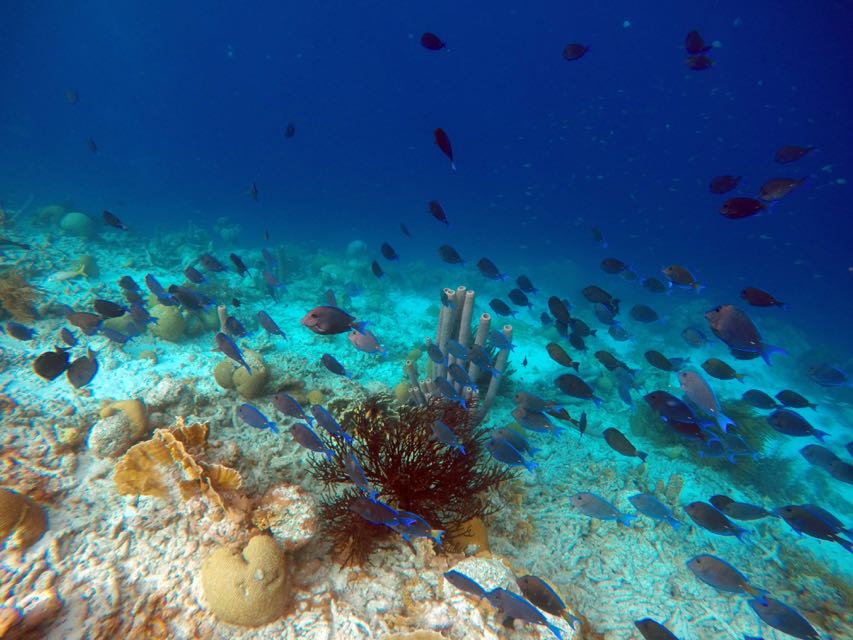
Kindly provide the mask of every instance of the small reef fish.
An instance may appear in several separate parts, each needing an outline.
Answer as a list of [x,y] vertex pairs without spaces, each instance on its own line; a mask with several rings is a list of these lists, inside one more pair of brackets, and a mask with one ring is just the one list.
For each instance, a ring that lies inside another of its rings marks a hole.
[[678,373],[679,383],[687,398],[703,412],[716,420],[720,428],[726,433],[729,427],[736,427],[735,423],[722,412],[719,402],[710,386],[704,378],[695,371],[683,371]]
[[303,408],[297,400],[290,395],[283,391],[278,391],[272,397],[272,402],[274,407],[283,414],[296,419],[305,420],[309,425],[313,423],[313,417],[306,414]]
[[713,177],[709,183],[709,192],[720,195],[730,192],[737,187],[742,177],[741,176],[725,175]]
[[440,203],[436,201],[430,201],[428,204],[428,208],[430,213],[435,219],[444,224],[449,228],[451,228],[451,226],[444,210]]
[[645,395],[644,398],[650,406],[664,422],[673,423],[696,423],[698,422],[693,411],[688,405],[678,398],[667,392],[662,390],[658,390]]
[[477,582],[464,574],[456,570],[450,570],[443,574],[445,579],[458,589],[476,597],[481,600],[488,594]]
[[352,444],[352,438],[326,409],[320,405],[312,405],[310,411],[317,423],[332,435],[343,438],[347,444]]
[[306,423],[296,423],[291,426],[289,430],[295,442],[312,451],[326,455],[327,459],[331,461],[334,457],[334,452],[326,446],[317,434]]
[[[401,523],[398,527],[393,527],[401,536],[405,541],[409,542],[414,538],[428,538],[440,546],[443,544],[444,530],[435,529],[425,520],[419,515],[406,511],[399,511]],[[405,523],[410,520],[409,524]]]
[[378,278],[382,278],[384,276],[384,272],[379,264],[376,260],[373,260],[371,264],[371,270],[374,275]]
[[562,53],[563,59],[567,61],[575,61],[583,57],[589,49],[591,47],[578,43],[570,43],[565,46]]
[[268,313],[264,310],[257,311],[256,317],[260,325],[268,334],[281,336],[281,337],[286,339],[286,335]]
[[714,507],[727,516],[736,520],[745,521],[751,521],[761,519],[767,517],[777,517],[774,513],[767,510],[762,507],[750,503],[738,502],[727,496],[718,494],[710,497],[709,501]]
[[411,233],[408,228],[405,224],[401,222],[399,225],[400,231],[406,236],[411,238],[412,237]]
[[356,487],[367,495],[370,500],[375,500],[378,494],[377,490],[371,486],[360,463],[357,458],[354,452],[350,451],[344,458],[344,469],[347,475]]
[[515,404],[521,407],[528,411],[541,412],[546,410],[555,406],[555,402],[543,399],[531,393],[523,391],[515,393],[514,400]]
[[[448,339],[445,347],[449,355],[454,357],[461,362],[467,362],[469,359],[469,349],[456,340]],[[514,345],[510,345],[510,348],[514,348]],[[472,350],[476,345],[472,345]],[[502,332],[499,336],[503,337]],[[505,337],[504,340],[506,342]]]
[[650,618],[646,618],[634,621],[634,624],[645,640],[680,640],[662,624]]
[[571,321],[570,310],[567,304],[557,296],[550,296],[547,301],[548,308],[552,316],[558,321],[567,324]]
[[757,199],[749,197],[733,197],[724,202],[719,211],[722,216],[728,219],[740,219],[753,216],[763,211],[767,210],[767,205]]
[[349,342],[359,351],[369,354],[377,354],[383,358],[387,357],[387,351],[379,342],[375,335],[370,330],[358,331],[354,329],[347,336]]
[[521,275],[516,278],[516,283],[521,291],[527,294],[534,294],[538,293],[538,289],[534,286],[531,280],[527,275]]
[[689,55],[697,55],[711,50],[712,46],[705,43],[705,42],[697,30],[692,30],[685,36],[685,49]]
[[457,251],[451,246],[446,244],[439,247],[438,252],[441,259],[448,264],[454,264],[465,265],[465,262]]
[[642,280],[641,285],[644,289],[652,293],[663,293],[667,291],[672,284],[661,282],[658,278],[652,277],[647,277]]
[[628,439],[628,438],[617,429],[611,427],[604,430],[603,435],[608,445],[615,451],[627,457],[637,457],[644,463],[647,457],[646,453],[637,449]]
[[550,341],[546,346],[546,350],[551,359],[557,363],[565,367],[572,368],[576,371],[579,371],[580,363],[573,360],[566,350],[560,345]]
[[383,502],[375,501],[365,497],[360,496],[353,499],[349,505],[349,510],[357,514],[370,523],[379,525],[383,525],[394,528],[413,523],[411,518],[404,517],[398,512]]
[[456,171],[456,167],[454,160],[453,152],[451,142],[446,132],[441,128],[436,128],[434,131],[434,139],[436,144],[442,152],[450,161],[450,166],[453,171]]
[[424,32],[421,36],[419,41],[422,47],[431,51],[437,51],[445,48],[446,44],[436,35],[430,32]]
[[539,450],[531,446],[523,434],[513,428],[505,427],[492,432],[491,437],[497,439],[502,439],[507,441],[521,453],[525,453],[531,457],[536,454]]
[[443,377],[435,377],[432,382],[439,394],[446,399],[459,404],[463,407],[467,409],[467,405],[462,395],[458,394],[452,384]]
[[603,259],[600,263],[600,268],[606,273],[610,275],[616,275],[629,268],[629,265],[617,258],[611,257]]
[[201,284],[206,282],[206,279],[203,274],[193,267],[189,266],[185,268],[184,273],[185,277],[191,282],[195,284]]
[[774,155],[774,160],[780,164],[788,164],[797,161],[808,154],[816,148],[812,146],[785,145],[777,150]]
[[537,576],[525,575],[516,578],[516,582],[524,597],[541,610],[555,616],[565,618],[569,623],[573,630],[579,619],[569,613],[563,600],[549,583]]
[[59,334],[61,341],[71,348],[77,345],[78,341],[75,335],[66,327],[61,327]]
[[65,372],[69,365],[69,356],[66,350],[58,347],[53,351],[43,352],[35,359],[32,365],[33,371],[45,380],[52,381],[60,375]]
[[505,302],[497,298],[493,298],[489,303],[489,307],[498,315],[503,317],[512,316],[513,318],[516,317],[516,312],[509,307]]
[[687,568],[701,581],[720,591],[739,594],[748,594],[763,599],[767,592],[752,586],[744,575],[734,567],[718,557],[708,554],[700,554],[686,562]]
[[554,382],[557,387],[564,393],[574,398],[590,400],[594,402],[596,406],[600,406],[602,401],[601,399],[594,395],[592,388],[583,380],[574,374],[566,373],[557,377]]
[[244,262],[238,255],[234,253],[230,253],[229,257],[235,267],[237,271],[238,275],[243,276],[247,273],[248,269]]
[[752,407],[765,410],[776,409],[779,405],[774,399],[765,392],[756,389],[752,389],[743,393],[742,399]]
[[486,444],[486,448],[495,459],[511,466],[524,466],[531,474],[538,465],[532,461],[525,460],[521,453],[507,440],[497,437],[493,435]]
[[528,430],[541,433],[548,432],[558,436],[562,429],[557,428],[548,418],[544,413],[533,411],[529,411],[520,406],[516,406],[511,413],[512,417],[523,427]]
[[426,346],[427,354],[431,361],[439,365],[447,365],[447,358],[440,348],[434,343],[430,342]]
[[269,428],[275,434],[279,433],[276,423],[268,419],[265,415],[252,405],[247,403],[243,403],[237,407],[237,416],[248,425],[261,430]]
[[71,362],[65,372],[68,382],[75,388],[79,389],[89,384],[97,374],[99,366],[93,350],[87,348],[87,353]]
[[108,210],[103,210],[102,215],[105,224],[114,228],[127,231],[128,227],[114,214]]
[[127,290],[139,292],[141,290],[139,286],[136,282],[132,277],[128,275],[124,275],[119,279],[118,284],[122,289]]
[[253,200],[257,202],[259,198],[259,191],[257,186],[255,182],[252,182],[248,190],[247,191],[247,195]]
[[493,261],[486,257],[482,257],[476,264],[477,267],[480,273],[485,277],[492,280],[504,281],[508,279],[508,276],[500,271]]
[[694,501],[685,506],[685,511],[692,520],[700,527],[714,534],[726,536],[735,536],[742,542],[746,542],[747,530],[738,526],[712,505],[701,501]]
[[789,389],[787,389],[777,393],[775,397],[779,402],[788,407],[793,408],[801,408],[799,409],[809,408],[813,410],[817,410],[817,405],[811,402],[806,398],[797,392]]
[[794,437],[807,437],[812,436],[822,442],[829,433],[816,428],[800,415],[789,409],[777,409],[767,417],[767,423],[775,430],[780,433]]
[[515,350],[515,345],[505,336],[503,332],[495,330],[491,330],[488,335],[488,341],[491,346],[496,349],[501,350],[507,349],[511,350]]
[[103,317],[89,312],[72,312],[66,315],[68,322],[80,329],[86,336],[92,336],[96,334],[101,327],[103,321]]
[[761,307],[768,307],[777,306],[783,308],[787,307],[786,303],[781,302],[769,293],[761,289],[753,287],[747,287],[740,292],[740,297],[752,306]]
[[216,258],[208,253],[204,253],[199,257],[199,261],[206,270],[213,272],[225,272],[225,266]]
[[463,387],[470,387],[476,391],[478,386],[473,382],[465,369],[457,363],[449,364],[448,373],[455,383],[456,383]]
[[139,326],[144,328],[147,325],[151,323],[156,323],[159,321],[150,314],[140,302],[132,302],[129,308],[129,312],[134,323]]
[[723,361],[717,358],[709,358],[699,366],[709,375],[720,380],[731,380],[736,379],[741,382],[746,375],[735,371],[732,367]]
[[697,291],[705,288],[698,283],[695,277],[688,268],[677,264],[673,264],[663,268],[662,272],[669,282],[674,286],[685,288],[691,288]]
[[389,244],[389,243],[385,242],[381,245],[380,250],[384,258],[390,261],[399,261],[399,256],[394,248]]
[[325,368],[335,374],[352,379],[352,376],[339,361],[330,354],[326,353],[321,356],[321,362]]
[[772,627],[790,636],[804,640],[821,640],[821,635],[798,611],[771,597],[749,599],[747,602],[759,618]]
[[104,318],[115,318],[123,316],[128,311],[125,307],[116,303],[102,299],[96,299],[93,303],[93,307],[100,316]]
[[849,386],[848,375],[843,371],[835,367],[825,363],[814,365],[808,369],[808,376],[819,385],[827,387],[832,387]]
[[365,330],[367,323],[358,321],[348,313],[336,306],[328,305],[321,305],[309,311],[301,320],[301,324],[319,335],[334,335],[354,330],[361,332]]
[[785,520],[788,525],[797,532],[812,537],[837,543],[841,545],[849,552],[853,552],[853,542],[843,537],[842,534],[850,537],[853,532],[844,529],[842,524],[832,514],[814,505],[806,504],[804,505],[789,505],[777,508],[774,512]]
[[629,314],[633,320],[647,324],[657,322],[660,318],[656,311],[647,305],[642,304],[638,304],[631,307]]
[[652,350],[644,352],[644,356],[648,363],[658,369],[670,372],[677,372],[686,362],[688,358],[668,358],[658,351]]
[[550,630],[558,640],[562,640],[562,631],[547,620],[543,614],[531,603],[523,597],[498,586],[485,595],[490,604],[507,618],[515,620],[521,620],[528,623],[544,626]]
[[626,526],[631,526],[632,521],[636,519],[636,515],[623,513],[602,497],[593,493],[583,492],[569,496],[569,506],[584,515],[598,519],[607,520],[614,520],[619,522]]
[[805,182],[805,178],[801,179],[797,179],[785,177],[773,178],[764,183],[759,190],[759,195],[760,199],[766,202],[770,202],[777,201],[783,198],[796,188],[800,186]]
[[177,306],[178,302],[171,294],[167,292],[152,274],[147,274],[144,279],[146,286],[149,290],[158,300],[163,306]]
[[285,128],[284,134],[285,138],[293,138],[295,134],[296,127],[294,122],[289,122]]
[[628,498],[629,502],[641,513],[653,519],[669,523],[673,529],[678,530],[682,523],[674,517],[670,508],[664,504],[652,494],[644,493],[634,495]]
[[431,427],[434,439],[439,442],[451,448],[457,449],[462,455],[465,455],[465,450],[459,439],[450,426],[440,420],[436,420],[432,423]]
[[34,339],[36,335],[36,331],[30,327],[14,321],[8,321],[5,325],[5,331],[7,335],[21,341],[28,341]]
[[219,332],[215,335],[215,340],[216,346],[214,350],[219,351],[232,360],[243,366],[248,374],[251,375],[251,369],[244,359],[241,351],[232,338],[225,333]]

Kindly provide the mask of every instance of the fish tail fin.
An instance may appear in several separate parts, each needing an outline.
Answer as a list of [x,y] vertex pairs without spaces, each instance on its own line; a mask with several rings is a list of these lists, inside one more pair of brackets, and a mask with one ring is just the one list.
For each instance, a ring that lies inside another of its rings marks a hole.
[[572,362],[571,367],[577,372],[579,372],[579,366],[580,366],[579,362]]
[[762,343],[760,351],[761,356],[764,360],[768,366],[772,366],[770,356],[777,353],[784,355],[789,355],[788,351],[783,348],[772,345]]
[[529,472],[533,473],[534,469],[538,467],[538,465],[535,461],[531,460],[529,460],[524,462],[524,466]]
[[770,593],[768,591],[753,586],[748,583],[744,585],[744,590],[750,595],[757,599],[762,605],[767,605],[767,597]]
[[269,421],[265,426],[269,428],[274,434],[279,434],[279,430],[275,422],[271,421]]
[[590,399],[592,399],[597,408],[600,408],[602,404],[602,399],[596,396],[594,396]]
[[738,539],[740,541],[746,544],[751,543],[750,532],[747,530],[742,528],[738,528],[735,535]]
[[451,161],[450,166],[452,171],[456,173],[457,169],[454,161]]
[[547,628],[553,633],[558,640],[562,640],[562,634],[561,630],[554,625],[550,623],[545,623],[547,624]]
[[718,412],[717,417],[717,423],[724,433],[728,433],[730,427],[737,427],[736,423],[721,412]]
[[853,542],[841,537],[836,537],[836,541],[843,546],[846,551],[853,553]]
[[325,456],[326,456],[327,460],[331,462],[334,458],[334,451],[330,449],[326,449],[324,452]]
[[629,527],[632,526],[632,521],[638,517],[632,514],[623,514],[618,515],[618,521],[625,526]]
[[696,294],[698,294],[707,287],[697,282],[693,282],[691,286],[693,287]]
[[813,436],[818,439],[821,443],[825,442],[825,437],[831,434],[828,434],[830,433],[818,429],[814,429],[812,433]]
[[681,522],[672,516],[667,517],[667,521],[675,531],[679,530],[681,526]]
[[460,445],[458,448],[460,452],[462,455],[466,455],[466,453],[464,448],[465,447]]
[[637,457],[641,459],[642,462],[645,462],[648,454],[645,452],[637,450]]
[[430,539],[432,539],[435,543],[439,545],[443,545],[443,537],[445,534],[445,530],[430,530],[429,535]]
[[737,380],[742,383],[744,382],[744,378],[748,375],[747,374],[741,373],[735,373],[734,375]]
[[528,453],[531,457],[540,452],[542,450],[539,448],[528,447]]
[[364,334],[367,327],[370,323],[369,321],[361,321],[355,322],[350,327],[355,330],[359,333]]

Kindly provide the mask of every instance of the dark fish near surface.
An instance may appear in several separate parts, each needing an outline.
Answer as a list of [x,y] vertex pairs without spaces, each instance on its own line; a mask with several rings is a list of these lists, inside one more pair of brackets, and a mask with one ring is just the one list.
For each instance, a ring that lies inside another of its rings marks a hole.
[[698,328],[690,326],[684,329],[681,333],[681,335],[684,340],[689,346],[697,348],[702,346],[708,342],[707,336]]
[[509,316],[516,317],[515,311],[510,308],[506,303],[499,299],[493,298],[489,303],[490,308],[497,314],[504,317]]
[[594,395],[592,388],[584,381],[574,374],[567,373],[559,376],[555,379],[555,385],[564,393],[574,398],[592,400],[599,407],[601,403],[601,399]]
[[574,61],[583,57],[589,49],[591,47],[576,43],[570,43],[564,47],[562,55],[565,60],[570,61]]
[[216,345],[215,349],[244,367],[247,373],[251,375],[251,369],[244,359],[241,351],[231,337],[224,333],[220,332],[215,335],[215,341]]
[[660,623],[650,618],[646,618],[634,621],[634,625],[642,635],[645,640],[679,640],[673,633]]
[[618,323],[612,323],[608,328],[608,334],[615,340],[619,342],[623,342],[629,340],[631,336],[624,327]]
[[436,34],[429,32],[424,32],[420,38],[420,44],[426,49],[433,51],[437,51],[446,47],[446,45]]
[[607,443],[612,449],[621,454],[630,457],[638,457],[644,463],[648,455],[644,452],[640,451],[618,430],[612,427],[604,430],[603,435]]
[[522,391],[515,394],[514,401],[517,405],[528,411],[541,412],[553,407],[556,403],[555,402],[543,399],[531,393]]
[[644,323],[652,323],[660,319],[658,315],[651,307],[641,304],[633,306],[630,311],[630,316],[636,321]]
[[686,563],[687,568],[700,580],[720,591],[741,594],[749,594],[760,598],[764,598],[765,591],[751,586],[744,575],[734,567],[718,557],[708,554],[699,554]]
[[278,391],[272,397],[272,401],[273,405],[277,410],[286,415],[293,418],[304,420],[310,424],[313,422],[313,417],[306,414],[300,403],[290,395],[283,391]]
[[696,290],[700,290],[704,287],[699,284],[693,274],[684,266],[676,264],[672,264],[663,268],[662,272],[672,285],[685,288],[691,288]]
[[764,290],[753,287],[747,287],[740,292],[740,297],[752,306],[761,307],[767,307],[776,306],[786,308],[786,304],[778,300],[772,295]]
[[73,347],[78,343],[77,339],[71,331],[68,328],[64,327],[60,329],[59,336],[62,341],[68,346]]
[[571,356],[566,352],[564,348],[556,343],[551,342],[546,345],[546,349],[552,360],[563,366],[572,368],[577,372],[579,369],[579,363],[572,360]]
[[777,402],[765,392],[756,389],[752,389],[747,391],[742,395],[742,399],[753,407],[756,408],[765,410],[776,409],[778,406]]
[[825,363],[809,366],[808,373],[810,378],[821,386],[832,387],[844,386],[848,385],[848,378],[845,372],[835,367]]
[[477,267],[481,274],[487,278],[494,280],[504,280],[509,279],[507,275],[500,272],[496,265],[487,257],[482,257],[477,263]]
[[595,227],[591,227],[589,230],[590,236],[593,241],[594,242],[600,245],[605,249],[608,245],[608,244],[601,230]]
[[616,321],[615,317],[611,309],[601,303],[595,303],[594,308],[594,313],[596,317],[601,323],[609,326],[615,323]]
[[349,378],[353,377],[352,376],[339,361],[330,354],[326,353],[321,356],[321,362],[327,370],[335,374]]
[[230,253],[229,257],[236,269],[238,274],[242,277],[249,270],[241,258],[235,253]]
[[523,434],[513,428],[506,427],[493,431],[491,437],[508,441],[521,453],[525,453],[530,456],[534,455],[540,450],[531,446]]
[[711,58],[703,54],[698,54],[700,55],[688,56],[685,63],[689,69],[696,71],[709,69],[713,66],[714,62]]
[[289,139],[294,137],[296,128],[294,122],[289,122],[286,126],[284,132],[284,136]]
[[456,167],[454,161],[452,146],[448,134],[441,128],[436,128],[434,131],[434,139],[436,144],[442,152],[450,161],[451,170],[456,171]]
[[399,260],[399,256],[392,246],[389,243],[385,242],[381,245],[380,249],[382,254],[387,260],[391,261],[395,261]]
[[131,276],[125,275],[120,278],[118,282],[119,286],[125,290],[140,292],[140,287]]
[[618,258],[609,257],[602,260],[600,264],[600,267],[605,273],[613,275],[617,274],[627,269],[629,266]]
[[109,226],[122,230],[127,230],[126,226],[116,215],[111,212],[107,210],[103,210],[102,215],[104,222]]
[[653,366],[663,371],[676,372],[684,365],[687,359],[685,358],[668,358],[658,351],[650,350],[644,353],[645,359]]
[[582,337],[594,336],[597,330],[591,329],[584,321],[579,318],[570,318],[568,325],[571,329],[572,333]]
[[708,311],[704,315],[713,333],[733,350],[760,354],[767,364],[771,365],[770,356],[774,353],[786,353],[783,349],[763,343],[758,329],[745,313],[732,305],[720,305]]
[[595,494],[587,492],[582,492],[569,497],[569,507],[589,517],[606,520],[615,520],[620,522],[626,526],[631,526],[631,522],[637,517],[632,514],[626,514],[621,512],[609,502]]
[[821,640],[821,635],[799,612],[779,601],[770,597],[754,598],[747,601],[749,605],[760,619],[770,626],[788,635],[803,640]]
[[642,287],[646,290],[653,293],[663,293],[668,290],[668,286],[662,282],[658,279],[653,277],[649,277],[643,279],[641,283]]
[[538,289],[534,287],[534,286],[530,278],[525,275],[521,275],[517,277],[516,282],[518,286],[524,293],[533,294],[537,293]]
[[5,325],[5,331],[9,336],[19,340],[25,341],[32,340],[36,335],[36,331],[33,329],[15,321],[8,321]]
[[206,270],[214,272],[221,272],[225,271],[224,265],[216,258],[209,254],[205,253],[200,256],[199,261]]
[[614,355],[607,351],[601,350],[595,352],[594,357],[609,371],[613,371],[620,368],[629,369],[627,364],[615,357]]
[[95,155],[99,155],[99,147],[96,142],[91,138],[87,138],[87,145],[91,153]]
[[736,188],[740,182],[741,176],[722,175],[713,178],[709,184],[709,192],[716,194],[724,194],[729,192]]
[[96,299],[93,303],[93,307],[98,314],[104,318],[114,318],[123,316],[128,311],[125,307],[110,301],[101,299]]
[[379,264],[376,260],[373,260],[371,264],[371,270],[374,275],[378,278],[383,278],[384,272]]
[[91,349],[87,349],[87,354],[74,360],[65,371],[68,382],[74,387],[78,389],[87,385],[92,381],[98,370],[98,363],[94,353]]
[[512,302],[518,306],[525,306],[532,309],[533,306],[524,292],[521,289],[515,288],[509,292],[508,296]]
[[547,302],[549,310],[555,319],[561,322],[568,324],[571,320],[569,309],[565,302],[556,296],[550,296]]
[[69,366],[69,356],[66,350],[57,347],[54,351],[45,352],[39,355],[34,361],[32,365],[33,371],[41,377],[49,381],[53,380],[66,371]]
[[797,161],[812,151],[814,147],[806,147],[794,145],[786,145],[777,150],[774,155],[774,160],[780,164],[788,164]]
[[727,496],[718,494],[710,497],[709,501],[714,507],[727,516],[736,520],[747,521],[762,519],[766,517],[775,517],[774,513],[767,510],[760,506],[742,502],[737,502]]
[[184,272],[185,277],[191,282],[196,284],[200,284],[206,282],[206,278],[198,270],[191,266],[187,266]]
[[746,374],[738,373],[729,365],[717,358],[710,358],[701,364],[703,370],[711,376],[720,380],[729,380],[736,379],[742,383]]
[[719,210],[721,215],[729,219],[741,219],[755,215],[767,209],[766,205],[760,201],[749,197],[734,197],[725,201]]
[[760,189],[759,197],[766,202],[776,201],[781,199],[790,193],[790,192],[804,183],[806,179],[780,178],[773,178],[764,183]]
[[410,232],[406,225],[404,223],[400,223],[399,226],[401,232],[406,236],[411,238],[412,237]]
[[681,522],[674,517],[670,508],[659,500],[652,494],[644,493],[646,494],[637,494],[629,497],[629,502],[642,514],[654,519],[667,522],[676,530],[680,528]]
[[712,533],[725,536],[734,536],[744,543],[748,531],[738,526],[721,512],[710,504],[699,501],[694,501],[685,506],[685,511],[696,524]]
[[352,329],[362,332],[368,323],[358,321],[348,313],[338,307],[329,305],[321,305],[308,312],[301,320],[301,324],[319,335],[333,335],[347,332]]
[[834,466],[841,462],[837,455],[827,448],[820,445],[808,445],[801,448],[799,451],[803,458],[812,465],[828,471]]
[[692,30],[685,36],[685,48],[688,54],[693,55],[704,53],[710,50],[712,46],[705,43],[705,42],[697,30]]
[[441,245],[438,250],[439,255],[443,261],[449,264],[458,264],[465,265],[464,261],[458,252],[450,245]]
[[800,415],[789,409],[777,409],[767,417],[767,422],[772,428],[780,433],[794,437],[805,437],[812,436],[822,442],[828,433],[814,427]]
[[795,408],[809,408],[815,410],[817,409],[817,405],[811,402],[806,398],[797,392],[789,389],[787,389],[777,393],[775,397],[783,404],[788,407]]
[[582,291],[582,294],[586,300],[592,303],[602,303],[611,309],[614,314],[618,314],[620,301],[604,290],[599,287],[594,285],[586,286]]
[[806,504],[804,505],[788,505],[773,510],[776,514],[783,518],[790,527],[799,533],[840,544],[849,552],[853,552],[853,542],[841,536],[844,535],[850,536],[852,532],[844,529],[843,525],[830,513],[816,505]]
[[265,310],[259,310],[256,316],[259,323],[269,334],[282,336],[282,338],[286,338],[284,333],[277,324]]

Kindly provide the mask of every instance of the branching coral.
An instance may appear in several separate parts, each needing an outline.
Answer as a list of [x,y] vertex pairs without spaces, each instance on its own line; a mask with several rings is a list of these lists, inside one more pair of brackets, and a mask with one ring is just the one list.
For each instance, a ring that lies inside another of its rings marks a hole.
[[33,286],[16,270],[6,270],[0,274],[0,306],[6,315],[19,322],[31,322],[35,317],[35,302],[37,298],[37,289]]
[[[361,464],[368,482],[377,490],[379,499],[398,509],[413,512],[426,519],[434,528],[447,530],[449,535],[475,517],[483,517],[495,511],[486,501],[485,492],[514,476],[514,472],[493,462],[484,449],[488,430],[477,425],[475,415],[457,404],[431,398],[424,406],[395,406],[391,395],[376,395],[347,409],[341,417],[341,424],[353,437],[351,447],[339,439],[328,443],[337,455],[331,460],[323,458],[312,462],[312,473],[327,485],[328,491],[321,504],[321,522],[336,551],[348,561],[363,562],[380,541],[396,534],[388,528],[370,524],[348,509],[349,503],[360,494],[353,488],[336,493],[332,487],[338,483],[351,483],[343,463],[352,450]],[[432,424],[440,419],[451,428],[465,450],[465,454],[438,442],[432,437]]]

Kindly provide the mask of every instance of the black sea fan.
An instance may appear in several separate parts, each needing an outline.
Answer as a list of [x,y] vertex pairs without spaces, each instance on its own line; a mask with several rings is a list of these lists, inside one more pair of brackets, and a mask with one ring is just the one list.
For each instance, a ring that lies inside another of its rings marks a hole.
[[[393,399],[387,395],[377,395],[346,409],[339,422],[352,437],[351,450],[360,462],[369,483],[378,493],[377,498],[395,508],[421,515],[433,528],[446,530],[450,536],[472,518],[487,516],[496,509],[486,501],[486,491],[514,476],[514,471],[494,462],[485,450],[488,429],[476,424],[476,412],[463,409],[460,405],[435,398],[431,399],[423,406],[393,406]],[[321,520],[324,532],[332,542],[336,552],[344,556],[346,562],[363,562],[381,541],[397,535],[389,528],[368,523],[348,508],[351,501],[360,494],[353,488],[339,493],[332,487],[339,483],[351,484],[343,463],[351,447],[337,438],[328,445],[337,453],[333,459],[317,458],[311,462],[312,474],[327,485],[327,492],[321,503]],[[432,433],[432,424],[439,419],[452,428],[466,454],[434,440]]]

